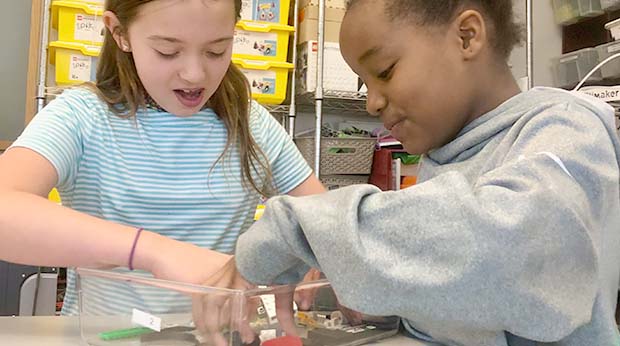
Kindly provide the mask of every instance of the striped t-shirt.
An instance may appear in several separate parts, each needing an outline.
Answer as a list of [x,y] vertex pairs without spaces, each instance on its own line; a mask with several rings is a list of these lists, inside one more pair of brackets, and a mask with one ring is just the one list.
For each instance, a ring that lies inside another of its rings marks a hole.
[[[244,189],[241,183],[241,167],[237,148],[231,148],[231,155],[215,164],[226,144],[227,132],[224,122],[209,108],[189,117],[177,117],[172,114],[151,109],[140,110],[136,117],[122,118],[114,115],[96,94],[85,88],[68,89],[39,113],[12,146],[31,148],[50,161],[58,173],[57,185],[63,205],[100,218],[145,229],[176,239],[223,252],[232,252],[238,235],[251,224],[259,196],[255,191]],[[310,176],[311,170],[279,123],[260,105],[252,103],[250,121],[252,134],[271,164],[274,185],[280,193],[288,193]],[[138,290],[120,282],[98,283],[91,301],[98,311],[112,313],[132,306],[145,308],[150,311],[163,310],[173,306],[177,310],[190,302],[184,297],[166,294],[160,291]],[[77,314],[76,273],[72,270],[68,270],[63,314]],[[123,273],[127,269],[116,269]]]

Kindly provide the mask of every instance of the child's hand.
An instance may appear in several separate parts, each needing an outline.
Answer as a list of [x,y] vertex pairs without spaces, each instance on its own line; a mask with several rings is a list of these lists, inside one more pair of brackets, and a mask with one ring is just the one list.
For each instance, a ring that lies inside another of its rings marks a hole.
[[[299,289],[295,291],[294,299],[299,309],[303,311],[310,309],[314,301],[316,293],[319,288],[315,288],[303,289]],[[321,273],[319,270],[312,268],[306,274],[303,279],[302,283],[314,281],[321,279]]]
[[[244,280],[237,271],[233,256],[196,246],[190,243],[177,241],[149,232],[141,239],[136,252],[138,267],[151,271],[156,278],[212,287],[246,290],[253,286]],[[249,318],[244,319],[243,323],[232,327],[230,312],[233,308],[231,304],[239,303],[232,299],[240,297],[224,292],[216,292],[201,294],[191,291],[193,303],[193,318],[197,329],[216,346],[226,346],[228,343],[222,333],[223,329],[230,326],[237,330],[244,342],[251,342],[255,335],[248,324]]]
[[150,271],[156,278],[161,279],[194,284],[203,284],[221,270],[231,260],[232,256],[215,251],[199,247],[190,243],[178,241],[150,232],[146,232],[139,240],[137,245],[134,263],[138,264],[136,267]]
[[[232,312],[236,311],[236,304],[246,303],[241,301],[244,297],[223,292],[221,293],[212,293],[193,296],[193,319],[197,328],[204,337],[217,346],[225,346],[229,343],[222,333],[226,329],[238,332],[242,342],[248,344],[252,342],[256,336],[248,323],[255,317],[256,307],[246,305],[241,317],[240,321],[233,320]],[[241,277],[236,269],[234,260],[231,256],[227,263],[216,273],[202,284],[211,287],[219,287],[243,290],[253,287]]]

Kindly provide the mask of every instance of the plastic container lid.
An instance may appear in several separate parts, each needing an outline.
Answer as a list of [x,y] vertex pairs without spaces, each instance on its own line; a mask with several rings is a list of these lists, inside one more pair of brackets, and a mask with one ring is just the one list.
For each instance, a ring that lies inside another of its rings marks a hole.
[[605,24],[605,29],[609,30],[614,40],[619,40],[620,38],[620,18],[613,21],[609,22]]

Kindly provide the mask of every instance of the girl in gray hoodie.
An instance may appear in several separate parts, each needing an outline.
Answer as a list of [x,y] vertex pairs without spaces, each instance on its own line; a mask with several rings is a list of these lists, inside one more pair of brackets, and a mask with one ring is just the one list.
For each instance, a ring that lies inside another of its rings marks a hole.
[[519,27],[514,23],[511,0],[352,0],[342,25],[341,48],[346,61],[368,86],[367,112],[378,117],[410,154],[424,154],[417,185],[401,191],[383,192],[371,185],[350,186],[322,195],[298,198],[280,196],[269,201],[263,218],[238,239],[236,264],[243,278],[260,285],[298,283],[310,266],[322,269],[343,305],[368,314],[401,316],[409,333],[443,345],[492,346],[554,345],[559,346],[620,346],[620,337],[614,320],[620,269],[620,235],[619,146],[611,107],[592,98],[551,88],[537,88],[521,93],[506,62],[510,52],[520,38]]

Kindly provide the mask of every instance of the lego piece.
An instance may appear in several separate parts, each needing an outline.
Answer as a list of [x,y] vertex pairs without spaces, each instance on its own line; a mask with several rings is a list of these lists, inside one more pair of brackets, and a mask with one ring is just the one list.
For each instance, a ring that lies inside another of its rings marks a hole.
[[281,337],[265,341],[262,344],[262,346],[304,346],[301,338],[292,336],[285,336]]

